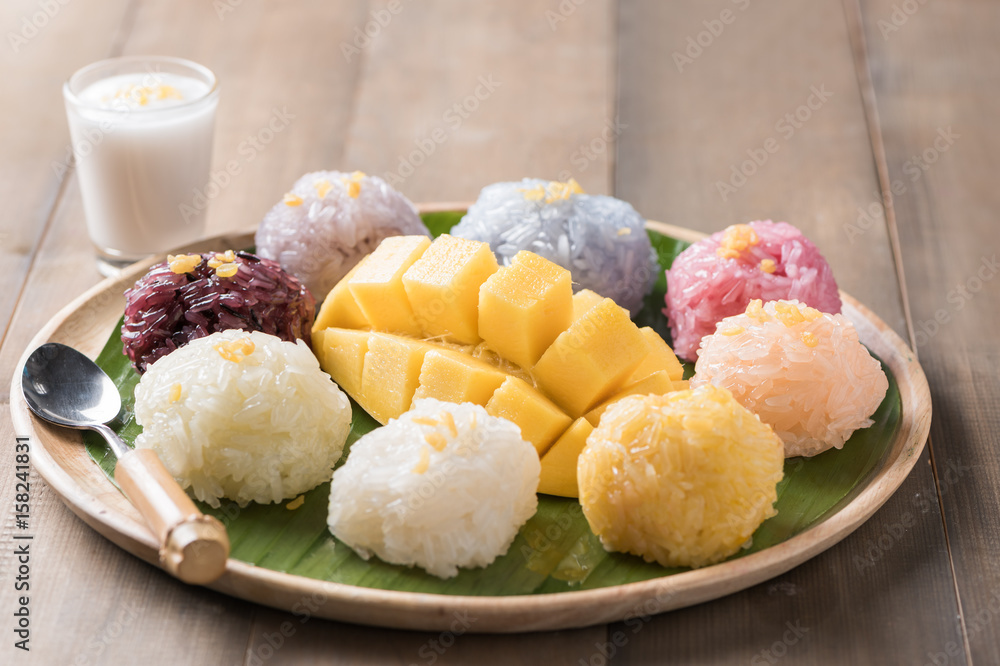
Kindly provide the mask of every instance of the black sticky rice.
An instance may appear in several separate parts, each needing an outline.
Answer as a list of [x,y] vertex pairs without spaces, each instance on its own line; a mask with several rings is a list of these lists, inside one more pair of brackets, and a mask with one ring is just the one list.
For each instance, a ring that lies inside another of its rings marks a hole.
[[174,273],[166,261],[157,265],[125,292],[126,305],[122,335],[124,351],[140,374],[159,358],[195,339],[223,330],[238,329],[268,333],[287,341],[302,339],[308,344],[315,313],[315,299],[301,282],[283,270],[278,263],[247,252],[234,253],[238,271],[231,277],[220,277],[207,263],[216,253],[202,253],[202,261],[187,273]]

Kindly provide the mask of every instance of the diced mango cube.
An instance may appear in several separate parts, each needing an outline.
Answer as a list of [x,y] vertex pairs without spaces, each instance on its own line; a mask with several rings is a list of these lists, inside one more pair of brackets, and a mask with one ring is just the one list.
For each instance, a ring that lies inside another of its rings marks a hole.
[[399,416],[409,409],[418,384],[419,377],[425,354],[436,349],[434,345],[410,338],[382,333],[370,333],[361,378],[360,402],[368,413],[383,425],[391,419]]
[[384,239],[368,257],[347,282],[350,292],[367,321],[375,330],[418,336],[421,331],[408,300],[402,281],[402,276],[430,245],[430,240],[424,236],[397,236]]
[[502,268],[488,278],[480,289],[478,318],[479,334],[487,344],[505,358],[526,368],[533,366],[556,337],[571,324],[573,310],[571,278],[569,271],[533,253],[521,251],[513,259],[511,265]]
[[485,407],[490,415],[508,419],[520,427],[523,439],[532,443],[540,456],[545,453],[548,448],[571,423],[572,419],[560,410],[554,403],[525,381],[509,375],[494,393]]
[[326,296],[314,323],[312,330],[313,334],[324,329],[332,327],[348,329],[356,329],[369,328],[370,324],[358,306],[348,287],[348,281],[353,276],[368,257],[366,256],[348,272]]
[[477,344],[481,339],[478,332],[479,287],[500,268],[489,245],[483,242],[459,238],[444,234],[436,239],[401,277],[411,307],[424,337],[444,339],[465,344]]
[[[582,289],[574,294],[573,299],[573,314],[572,321],[574,322],[581,318],[586,312],[604,300],[604,297],[589,289]],[[630,316],[627,309],[623,308],[622,309],[626,316]]]
[[670,347],[656,331],[647,326],[639,329],[649,344],[651,350],[636,369],[625,381],[626,385],[640,380],[659,371],[666,371],[672,381],[682,380],[684,369],[680,362]]
[[556,338],[532,369],[532,373],[542,390],[572,417],[578,418],[622,387],[624,379],[632,373],[649,351],[649,344],[636,326],[612,299],[604,299],[601,303],[593,307]]
[[629,395],[663,395],[675,390],[673,383],[666,371],[660,370],[649,375],[637,381],[626,385],[618,392],[585,414],[585,418],[595,427],[597,427],[601,416],[610,405]]
[[572,319],[574,322],[578,320],[589,310],[604,300],[604,297],[589,289],[583,289],[573,294],[573,315]]
[[585,418],[579,418],[570,426],[541,459],[541,471],[538,492],[553,495],[575,498],[579,496],[577,477],[577,466],[579,456],[585,447],[587,438],[594,428]]
[[454,403],[470,402],[484,407],[493,394],[503,383],[507,375],[493,366],[465,354],[451,350],[438,348],[427,353],[424,357],[418,380],[419,384],[413,397],[414,400],[428,397]]
[[335,382],[355,400],[360,400],[364,362],[368,347],[369,332],[336,328],[329,328],[313,334],[312,339],[313,348],[316,352],[321,368],[331,376]]

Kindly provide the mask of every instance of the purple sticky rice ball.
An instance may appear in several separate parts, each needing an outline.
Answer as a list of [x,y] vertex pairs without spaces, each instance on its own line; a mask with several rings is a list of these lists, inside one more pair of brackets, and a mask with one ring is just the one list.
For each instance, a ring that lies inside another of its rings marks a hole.
[[275,260],[287,271],[303,282],[316,298],[323,300],[332,288],[365,256],[373,251],[385,237],[401,235],[430,235],[413,204],[405,197],[382,179],[359,172],[322,171],[305,174],[294,183],[291,190],[262,219],[255,236],[256,250],[260,256]]
[[308,344],[315,313],[315,301],[311,293],[297,279],[286,272],[275,262],[246,252],[224,253],[209,252],[199,255],[180,255],[157,265],[125,292],[126,306],[121,334],[124,351],[140,375],[155,361],[191,341],[219,331],[234,329],[265,332],[287,341],[302,339]]
[[690,246],[677,257],[668,271],[664,313],[669,317],[675,354],[689,361],[695,361],[702,337],[713,333],[717,323],[726,317],[743,313],[751,300],[796,300],[826,313],[836,314],[841,312],[841,301],[837,285],[829,266],[815,245],[803,236],[799,230],[788,223],[767,220],[734,225]]

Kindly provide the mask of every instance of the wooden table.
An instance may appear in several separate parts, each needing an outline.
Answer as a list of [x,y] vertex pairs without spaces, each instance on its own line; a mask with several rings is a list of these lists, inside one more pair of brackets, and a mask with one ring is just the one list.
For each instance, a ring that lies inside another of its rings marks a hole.
[[717,601],[655,617],[638,632],[622,625],[514,636],[423,634],[308,620],[182,584],[108,543],[68,511],[40,478],[32,478],[31,652],[15,649],[12,614],[17,605],[14,529],[14,433],[5,403],[0,413],[2,532],[0,546],[0,662],[48,664],[621,664],[644,663],[947,664],[1000,662],[1000,410],[996,233],[989,231],[999,210],[997,92],[1000,87],[1000,4],[965,0],[770,0],[576,0],[301,2],[114,0],[99,3],[15,0],[0,6],[6,44],[0,58],[5,123],[0,124],[0,325],[0,392],[34,332],[61,307],[99,279],[87,237],[76,176],[66,165],[69,140],[59,87],[68,74],[88,62],[120,54],[167,53],[199,61],[217,72],[223,88],[214,149],[216,170],[235,160],[240,171],[210,204],[209,233],[251,229],[302,172],[331,168],[397,175],[397,186],[414,201],[472,200],[484,184],[523,177],[576,178],[587,191],[621,196],[650,218],[707,232],[760,217],[787,220],[802,228],[826,254],[842,287],[874,310],[916,349],[930,382],[935,407],[930,442],[906,483],[876,515],[842,543],[777,579]]

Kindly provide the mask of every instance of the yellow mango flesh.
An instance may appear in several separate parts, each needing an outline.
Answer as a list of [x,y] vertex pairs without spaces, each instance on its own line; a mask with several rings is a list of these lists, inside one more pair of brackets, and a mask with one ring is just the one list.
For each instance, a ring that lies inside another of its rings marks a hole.
[[376,249],[347,281],[347,285],[354,300],[373,329],[414,336],[420,335],[421,330],[408,300],[402,280],[402,276],[430,245],[430,240],[423,236],[397,236],[384,239]]
[[523,380],[512,376],[507,376],[502,385],[495,391],[485,407],[490,415],[508,419],[520,427],[523,439],[533,444],[540,457],[573,421],[550,400]]
[[587,438],[594,428],[586,419],[580,418],[575,421],[555,443],[541,459],[541,471],[538,492],[565,497],[578,498],[577,467],[579,455],[585,447]]
[[633,383],[660,371],[665,371],[672,381],[678,381],[682,379],[684,370],[680,362],[670,347],[657,332],[650,327],[644,327],[639,330],[649,344],[650,351],[636,369],[626,380],[626,384]]
[[382,333],[370,333],[361,376],[361,389],[358,401],[368,413],[383,425],[391,419],[399,416],[410,408],[414,394],[418,386],[419,377],[425,354],[436,349],[434,345],[410,338]]
[[360,400],[365,355],[368,350],[369,331],[329,328],[312,335],[312,346],[316,352],[321,368],[330,375],[337,384],[356,400]]
[[653,373],[635,382],[626,385],[618,392],[585,414],[584,418],[597,428],[601,416],[610,405],[629,395],[662,395],[677,390],[666,371],[661,370]]
[[424,357],[413,399],[434,398],[447,402],[458,403],[470,402],[484,407],[507,377],[505,373],[486,363],[462,353],[445,349],[436,349],[426,353]]
[[332,327],[348,329],[357,329],[368,328],[370,324],[359,307],[348,287],[348,281],[368,258],[367,255],[347,273],[327,295],[315,320],[312,330],[313,335],[322,330]]
[[[389,239],[332,290],[317,319],[314,348],[323,368],[374,418],[383,424],[408,410],[415,398],[426,397],[484,405],[490,414],[511,420],[521,428],[522,437],[534,445],[543,462],[541,492],[576,497],[576,460],[590,431],[608,405],[626,395],[667,392],[683,384],[670,376],[683,371],[669,347],[652,329],[638,329],[620,306],[585,289],[573,296],[569,272],[529,252],[520,253],[508,268],[498,268],[486,244],[443,236],[430,245],[423,236]],[[393,331],[410,327],[404,335],[372,331]],[[342,328],[324,326],[330,322],[343,322]]]
[[499,267],[494,255],[486,243],[454,237],[446,234],[437,238],[423,254],[403,273],[402,280],[408,300],[424,338],[439,338],[464,344],[476,344],[481,340],[478,330],[478,308],[480,287]]
[[[604,297],[589,289],[583,289],[573,294],[573,312],[572,321],[574,322],[578,320],[592,308],[603,301]],[[629,314],[625,308],[621,308],[627,317]]]
[[532,373],[542,390],[573,418],[581,416],[615,392],[649,352],[649,344],[636,326],[612,299],[604,299],[558,336],[532,369]]
[[511,265],[502,268],[488,278],[479,290],[478,319],[479,334],[488,345],[503,357],[525,368],[533,366],[557,336],[571,324],[573,312],[573,300],[571,279],[569,271],[533,253],[521,251],[513,259]]
[[589,310],[604,300],[604,297],[589,289],[583,289],[573,294],[573,312],[572,321],[574,322],[580,319]]

